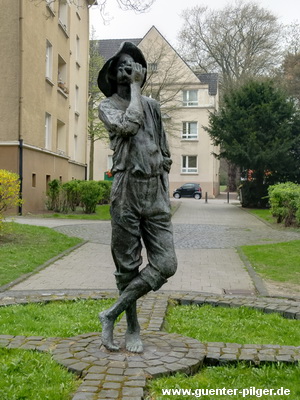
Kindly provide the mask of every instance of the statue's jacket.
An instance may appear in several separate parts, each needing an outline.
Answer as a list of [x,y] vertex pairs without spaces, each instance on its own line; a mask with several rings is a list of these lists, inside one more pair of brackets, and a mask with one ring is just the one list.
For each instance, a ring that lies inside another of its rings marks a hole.
[[110,141],[110,148],[114,151],[112,173],[115,174],[121,171],[129,171],[132,175],[145,178],[162,174],[164,170],[169,172],[171,164],[170,153],[165,133],[162,122],[160,108],[159,104],[156,100],[143,96],[141,98],[143,113],[133,110],[128,110],[128,102],[114,93],[112,96],[102,101],[99,107],[99,115],[109,133]]

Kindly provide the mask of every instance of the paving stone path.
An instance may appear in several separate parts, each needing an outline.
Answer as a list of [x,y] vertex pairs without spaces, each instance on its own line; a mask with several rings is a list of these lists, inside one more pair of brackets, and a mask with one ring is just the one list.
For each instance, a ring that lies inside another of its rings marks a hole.
[[[69,338],[53,338],[0,335],[0,347],[26,349],[50,352],[55,360],[72,372],[80,376],[84,380],[71,400],[140,400],[144,399],[147,380],[180,372],[190,375],[195,374],[203,365],[217,365],[244,361],[254,364],[269,362],[281,362],[295,364],[300,361],[300,346],[259,345],[216,342],[202,343],[197,340],[177,334],[164,332],[162,328],[169,301],[175,301],[180,304],[210,304],[215,306],[232,307],[246,306],[269,313],[276,312],[287,318],[300,320],[300,301],[270,298],[202,295],[198,293],[163,293],[149,294],[138,301],[139,320],[142,327],[142,337],[145,347],[143,354],[128,353],[124,348],[123,338],[126,327],[125,317],[119,322],[115,329],[115,336],[121,343],[121,351],[116,353],[107,351],[101,343],[100,333],[96,332],[83,334]],[[43,302],[84,298],[100,299],[117,296],[115,291],[95,292],[84,291],[78,292],[64,292],[55,291],[46,293],[29,291],[31,292],[8,292],[0,294],[0,306],[4,306],[34,302]]]
[[[175,244],[179,267],[176,274],[164,285],[164,290],[177,291],[195,291],[218,294],[226,293],[255,294],[257,286],[245,268],[244,263],[237,252],[236,248],[242,245],[270,243],[300,239],[300,232],[278,230],[272,228],[252,215],[233,205],[217,199],[209,200],[209,204],[191,199],[181,199],[175,203],[180,205],[173,217]],[[17,218],[17,222],[49,226],[68,235],[82,238],[88,242],[68,255],[57,260],[43,270],[11,288],[11,290],[84,289],[106,290],[115,288],[114,265],[110,250],[111,227],[109,221],[96,221],[23,218]],[[145,253],[143,252],[144,260],[146,261]]]

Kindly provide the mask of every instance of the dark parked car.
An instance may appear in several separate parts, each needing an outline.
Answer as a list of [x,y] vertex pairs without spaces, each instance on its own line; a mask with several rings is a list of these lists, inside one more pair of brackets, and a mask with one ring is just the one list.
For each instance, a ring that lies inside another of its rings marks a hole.
[[178,199],[182,197],[193,197],[196,199],[201,199],[202,197],[202,190],[200,186],[200,184],[194,183],[187,183],[176,189],[173,193],[173,197]]

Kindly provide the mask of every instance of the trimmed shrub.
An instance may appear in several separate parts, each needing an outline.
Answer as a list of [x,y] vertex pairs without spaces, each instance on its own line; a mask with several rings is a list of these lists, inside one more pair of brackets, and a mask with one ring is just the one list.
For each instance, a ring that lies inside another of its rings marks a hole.
[[74,212],[75,210],[76,212],[76,207],[79,206],[80,202],[80,180],[72,180],[67,182],[62,185],[62,189],[65,193],[65,197],[66,201],[64,212],[68,212],[69,208]]
[[60,198],[61,192],[61,182],[57,179],[53,179],[55,180],[50,181],[48,185],[47,196],[46,205],[48,210],[51,210],[59,212],[61,211],[61,202]]
[[96,206],[99,202],[102,194],[102,187],[95,181],[80,181],[79,186],[80,198],[81,206],[82,206],[85,213],[90,214],[95,212],[96,210]]
[[104,180],[103,181],[99,181],[97,182],[101,188],[101,196],[99,200],[99,204],[107,204],[110,202],[110,198],[112,183],[112,181],[108,181]]
[[15,173],[2,169],[0,169],[0,231],[2,228],[3,216],[4,212],[10,208],[18,206],[22,204],[22,200],[19,198],[20,192],[20,182],[19,175]]
[[49,188],[47,192],[47,196],[46,205],[49,210],[66,213],[70,210],[75,212],[78,206],[82,206],[84,213],[90,214],[95,212],[97,204],[108,204],[110,200],[110,195],[112,182],[108,181],[89,181],[73,180],[62,184],[59,180],[55,179],[49,183]]
[[276,218],[278,223],[282,222],[287,226],[296,225],[300,225],[300,185],[291,182],[281,183],[282,184],[273,185],[269,187],[269,200],[271,207],[271,211],[272,215]]

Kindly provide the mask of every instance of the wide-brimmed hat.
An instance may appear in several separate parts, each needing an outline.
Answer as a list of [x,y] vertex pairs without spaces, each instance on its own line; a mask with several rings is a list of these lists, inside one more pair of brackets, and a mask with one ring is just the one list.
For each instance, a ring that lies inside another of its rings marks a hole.
[[[113,71],[112,67],[120,56],[122,54],[126,54],[131,56],[135,62],[141,64],[143,68],[147,68],[147,63],[140,49],[132,43],[124,41],[121,45],[119,49],[115,55],[108,60],[106,62],[100,71],[98,75],[98,81],[97,79],[99,89],[103,92],[106,97],[109,97],[117,91],[116,79],[112,79]],[[141,87],[143,86],[146,80],[146,73],[143,81]]]

